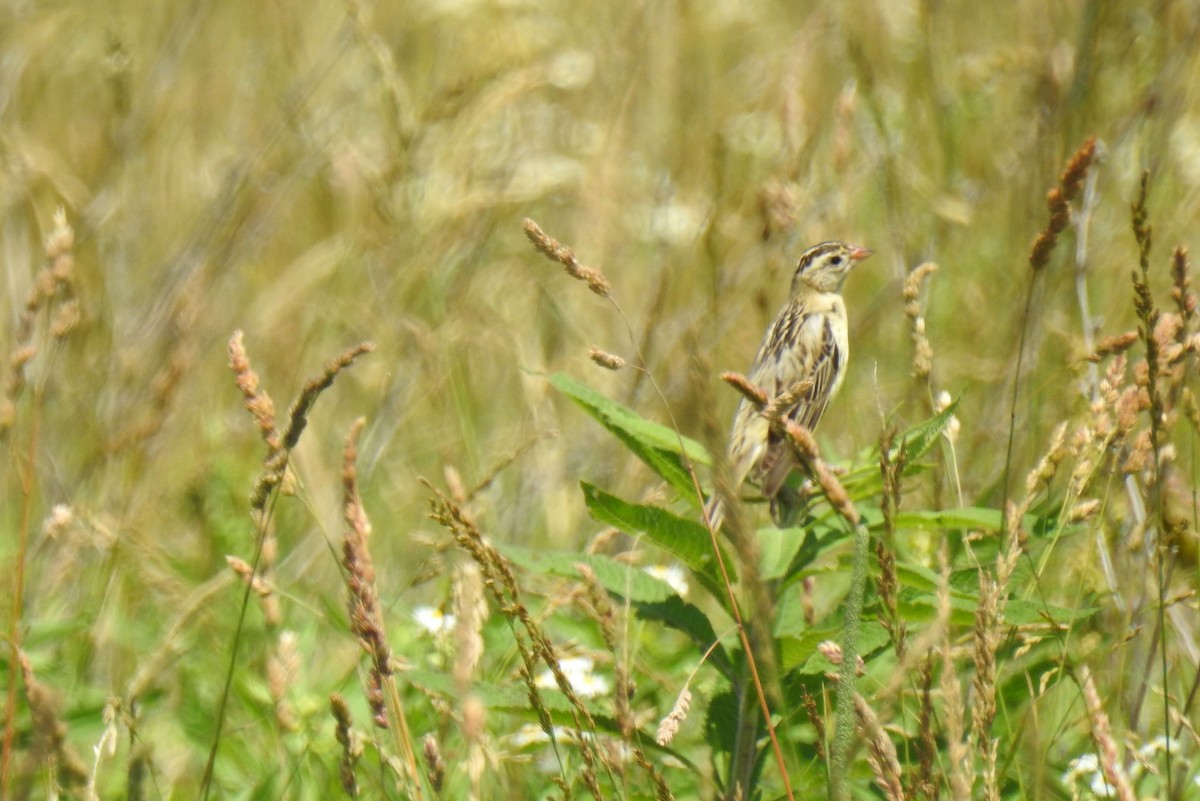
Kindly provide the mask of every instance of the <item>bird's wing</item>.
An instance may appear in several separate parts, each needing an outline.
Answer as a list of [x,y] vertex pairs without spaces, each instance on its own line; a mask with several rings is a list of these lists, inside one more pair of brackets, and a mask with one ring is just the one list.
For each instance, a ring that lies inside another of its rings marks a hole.
[[[784,415],[811,430],[818,424],[838,383],[844,356],[839,347],[830,318],[826,314],[798,309],[794,320],[785,322],[788,335],[780,338],[781,347],[763,350],[764,363],[757,364],[752,380],[762,386],[773,398],[795,390],[797,399],[791,407],[783,411]],[[773,431],[768,434],[765,452],[754,471],[765,497],[774,497],[794,465],[790,447],[786,446],[779,434]]]
[[819,326],[819,335],[808,341],[820,343],[807,354],[807,374],[803,377],[811,382],[801,394],[799,401],[788,415],[798,423],[811,430],[818,424],[839,381],[844,355],[839,347],[830,317],[823,315],[811,315],[810,320],[814,327]]

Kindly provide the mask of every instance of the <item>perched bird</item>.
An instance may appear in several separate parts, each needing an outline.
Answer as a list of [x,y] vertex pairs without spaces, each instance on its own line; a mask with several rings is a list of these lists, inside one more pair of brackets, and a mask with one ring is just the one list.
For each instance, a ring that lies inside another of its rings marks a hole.
[[[790,394],[781,414],[812,431],[843,381],[849,353],[847,316],[841,289],[850,270],[872,251],[838,242],[825,242],[809,248],[799,259],[791,284],[790,298],[768,329],[747,378],[766,393],[769,403]],[[735,489],[749,478],[758,484],[764,496],[773,502],[795,464],[792,453],[754,404],[743,398],[735,413],[729,442],[728,465]],[[705,510],[714,531],[720,527],[724,516],[721,502],[714,493]]]

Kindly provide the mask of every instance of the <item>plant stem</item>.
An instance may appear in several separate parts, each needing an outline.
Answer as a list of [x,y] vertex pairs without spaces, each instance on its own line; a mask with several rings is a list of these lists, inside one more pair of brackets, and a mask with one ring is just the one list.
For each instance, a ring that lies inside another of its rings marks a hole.
[[867,562],[870,536],[866,526],[859,524],[854,531],[854,552],[850,588],[845,604],[844,630],[842,645],[842,661],[839,672],[836,703],[836,722],[831,754],[831,768],[829,794],[830,801],[848,801],[850,794],[848,777],[849,771],[848,759],[854,731],[855,713],[855,682],[858,657],[858,645],[867,569]]

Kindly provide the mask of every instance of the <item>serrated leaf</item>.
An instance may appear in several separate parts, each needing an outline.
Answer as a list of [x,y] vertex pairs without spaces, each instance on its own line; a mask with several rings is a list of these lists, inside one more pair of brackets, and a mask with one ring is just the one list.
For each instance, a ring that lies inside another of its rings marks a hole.
[[[707,529],[699,523],[676,515],[659,507],[633,504],[609,494],[586,482],[581,482],[587,508],[596,520],[631,534],[644,533],[652,542],[666,550],[688,566],[719,600],[724,600],[723,582],[712,551],[712,539]],[[736,580],[732,558],[723,553],[725,566],[730,573],[730,581]]]
[[949,423],[958,405],[959,401],[955,399],[944,409],[930,418],[905,431],[901,438],[906,462],[913,463],[927,452],[938,439]]
[[673,487],[690,503],[699,508],[700,502],[696,495],[691,478],[681,458],[683,454],[693,463],[710,464],[711,460],[706,450],[698,442],[682,436],[669,427],[647,420],[623,405],[606,397],[563,373],[554,373],[547,378],[551,385],[571,399],[618,438],[633,453]]

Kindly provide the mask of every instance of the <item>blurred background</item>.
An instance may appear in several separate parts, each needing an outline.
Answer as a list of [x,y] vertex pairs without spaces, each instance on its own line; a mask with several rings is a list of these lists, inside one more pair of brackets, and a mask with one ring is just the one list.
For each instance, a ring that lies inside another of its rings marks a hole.
[[[573,550],[602,528],[588,519],[577,484],[583,478],[635,499],[654,486],[650,473],[543,379],[562,370],[654,419],[710,444],[720,441],[737,399],[717,374],[748,368],[765,327],[784,301],[797,254],[818,240],[843,239],[875,250],[846,285],[853,357],[841,396],[817,436],[829,460],[843,463],[876,442],[884,424],[912,425],[930,414],[929,387],[912,379],[912,347],[900,292],[905,273],[925,260],[938,263],[920,299],[934,355],[933,387],[960,399],[957,459],[966,503],[998,504],[1018,343],[1029,284],[1028,247],[1047,221],[1045,198],[1072,152],[1094,135],[1104,151],[1086,207],[1086,240],[1066,235],[1035,288],[1017,422],[1016,469],[1026,470],[1045,447],[1051,427],[1081,406],[1085,328],[1102,337],[1134,328],[1129,274],[1138,262],[1128,216],[1143,168],[1151,171],[1154,289],[1165,303],[1170,247],[1195,243],[1200,206],[1200,9],[1195,2],[790,2],[563,3],[534,0],[431,0],[425,3],[39,2],[0,0],[0,249],[6,354],[20,349],[19,322],[60,206],[75,234],[73,285],[81,320],[56,346],[42,324],[5,440],[3,529],[29,532],[24,624],[32,640],[86,630],[79,642],[54,641],[38,661],[93,712],[132,680],[148,651],[192,648],[196,636],[169,630],[175,611],[225,568],[224,555],[253,553],[247,497],[265,451],[228,370],[227,339],[240,328],[253,365],[280,411],[327,360],[363,339],[377,344],[319,400],[293,461],[306,503],[280,505],[278,582],[298,606],[338,615],[342,603],[332,542],[340,531],[340,449],[351,421],[366,415],[361,477],[385,603],[398,610],[444,598],[421,475],[440,485],[449,465],[467,488],[492,479],[472,502],[483,529],[498,540]],[[607,275],[623,315],[532,250],[521,230],[527,216]],[[642,371],[603,372],[587,360],[590,346],[644,359],[671,412]],[[227,591],[199,616],[225,629],[241,596]],[[181,669],[199,697],[218,689],[213,669]],[[71,514],[62,527],[43,525],[57,505]]]

